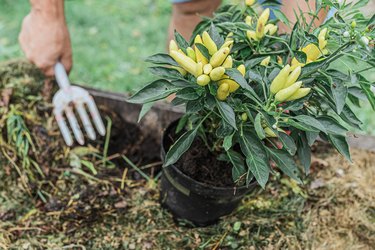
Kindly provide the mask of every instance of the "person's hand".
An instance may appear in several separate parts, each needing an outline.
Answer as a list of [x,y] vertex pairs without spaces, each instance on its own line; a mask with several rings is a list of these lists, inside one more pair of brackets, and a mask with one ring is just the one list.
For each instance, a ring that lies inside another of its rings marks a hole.
[[64,66],[68,73],[72,66],[72,53],[70,37],[66,23],[64,18],[60,18],[54,17],[50,18],[39,10],[33,10],[24,18],[20,35],[19,36],[19,40],[21,47],[27,58],[44,72],[46,76],[54,76],[54,65],[59,59]]

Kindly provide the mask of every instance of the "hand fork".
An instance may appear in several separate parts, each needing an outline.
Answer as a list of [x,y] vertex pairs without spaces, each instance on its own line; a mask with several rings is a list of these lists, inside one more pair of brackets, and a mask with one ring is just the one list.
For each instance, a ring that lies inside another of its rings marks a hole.
[[89,139],[94,140],[96,139],[96,134],[85,108],[86,105],[87,107],[97,130],[100,135],[104,136],[106,131],[102,120],[96,105],[91,95],[87,91],[80,87],[75,86],[71,86],[68,76],[63,65],[59,61],[55,66],[55,76],[60,89],[53,98],[53,102],[54,108],[53,112],[65,142],[69,146],[73,146],[73,141],[71,134],[64,118],[64,113],[73,132],[73,134],[76,140],[80,145],[84,145],[84,138],[78,122],[72,108],[75,107],[84,127]]

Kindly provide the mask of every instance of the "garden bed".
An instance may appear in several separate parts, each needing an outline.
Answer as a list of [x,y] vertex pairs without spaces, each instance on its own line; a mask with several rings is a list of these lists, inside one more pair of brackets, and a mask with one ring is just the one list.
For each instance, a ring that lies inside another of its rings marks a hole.
[[[85,149],[77,147],[69,151],[63,144],[53,120],[50,116],[50,106],[43,109],[36,107],[40,126],[30,128],[32,136],[47,128],[43,138],[53,138],[46,142],[53,143],[45,159],[38,160],[45,177],[38,177],[33,181],[17,173],[15,166],[0,155],[0,249],[39,249],[64,247],[68,249],[185,249],[255,249],[259,248],[278,249],[282,248],[299,249],[313,248],[318,249],[371,249],[375,244],[375,157],[375,141],[367,136],[365,144],[363,137],[350,139],[363,149],[352,149],[353,165],[322,143],[315,144],[313,150],[312,174],[305,179],[305,186],[300,186],[285,176],[273,176],[265,190],[257,189],[246,197],[239,208],[231,215],[224,218],[216,225],[203,228],[191,228],[188,222],[175,222],[170,214],[160,207],[157,178],[161,167],[159,142],[164,128],[181,115],[181,111],[172,109],[166,104],[156,105],[138,125],[137,120],[141,106],[125,103],[123,95],[91,90],[103,114],[111,118],[113,125],[110,130],[111,138],[105,158],[116,164],[107,166],[104,160],[90,156],[87,160],[93,160],[96,174],[83,166],[79,168],[72,163],[71,152],[78,153]],[[41,80],[33,75],[29,66],[21,64],[22,73],[12,76],[23,84],[28,81],[40,84]],[[90,146],[101,152],[107,147],[104,139]],[[38,149],[46,148],[49,144],[36,142]],[[47,114],[47,122],[40,118]],[[22,182],[29,180],[25,188]],[[71,159],[68,164],[63,158]],[[15,98],[19,105],[25,105]]]

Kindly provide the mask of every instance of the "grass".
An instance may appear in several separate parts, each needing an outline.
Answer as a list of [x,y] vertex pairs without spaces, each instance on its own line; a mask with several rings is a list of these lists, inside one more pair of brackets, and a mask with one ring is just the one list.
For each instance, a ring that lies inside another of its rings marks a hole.
[[[143,61],[147,56],[165,49],[167,31],[171,9],[171,4],[166,0],[113,1],[109,0],[96,1],[92,0],[84,0],[80,1],[66,1],[66,14],[72,40],[75,66],[71,74],[71,80],[74,82],[105,90],[109,90],[118,92],[133,91],[152,79],[147,70],[147,64]],[[17,39],[23,17],[28,13],[29,9],[28,1],[0,0],[0,61],[23,56],[20,50]],[[370,118],[373,113],[369,104],[365,104],[363,109],[356,109],[358,116],[365,121],[364,129],[366,133],[375,134],[375,120]],[[375,81],[375,74],[372,70],[368,76]],[[238,2],[238,0],[227,0],[223,2]]]

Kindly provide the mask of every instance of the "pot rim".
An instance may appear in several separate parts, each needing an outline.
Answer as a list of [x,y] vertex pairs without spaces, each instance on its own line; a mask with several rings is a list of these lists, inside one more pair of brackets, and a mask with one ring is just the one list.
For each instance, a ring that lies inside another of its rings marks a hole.
[[[189,181],[193,182],[200,186],[204,188],[209,188],[218,191],[224,191],[226,192],[234,190],[239,191],[244,191],[248,190],[257,186],[257,182],[256,181],[252,181],[249,185],[250,186],[242,185],[244,186],[223,187],[219,187],[204,183],[196,180],[192,178],[184,173],[173,164],[171,165],[166,167],[162,166],[162,171],[169,171],[166,169],[171,168],[179,174],[185,179]],[[166,154],[165,145],[165,139],[167,134],[170,134],[170,130],[177,125],[177,124],[180,119],[178,119],[172,122],[171,122],[169,126],[165,129],[162,135],[161,144],[162,158],[163,162]]]

